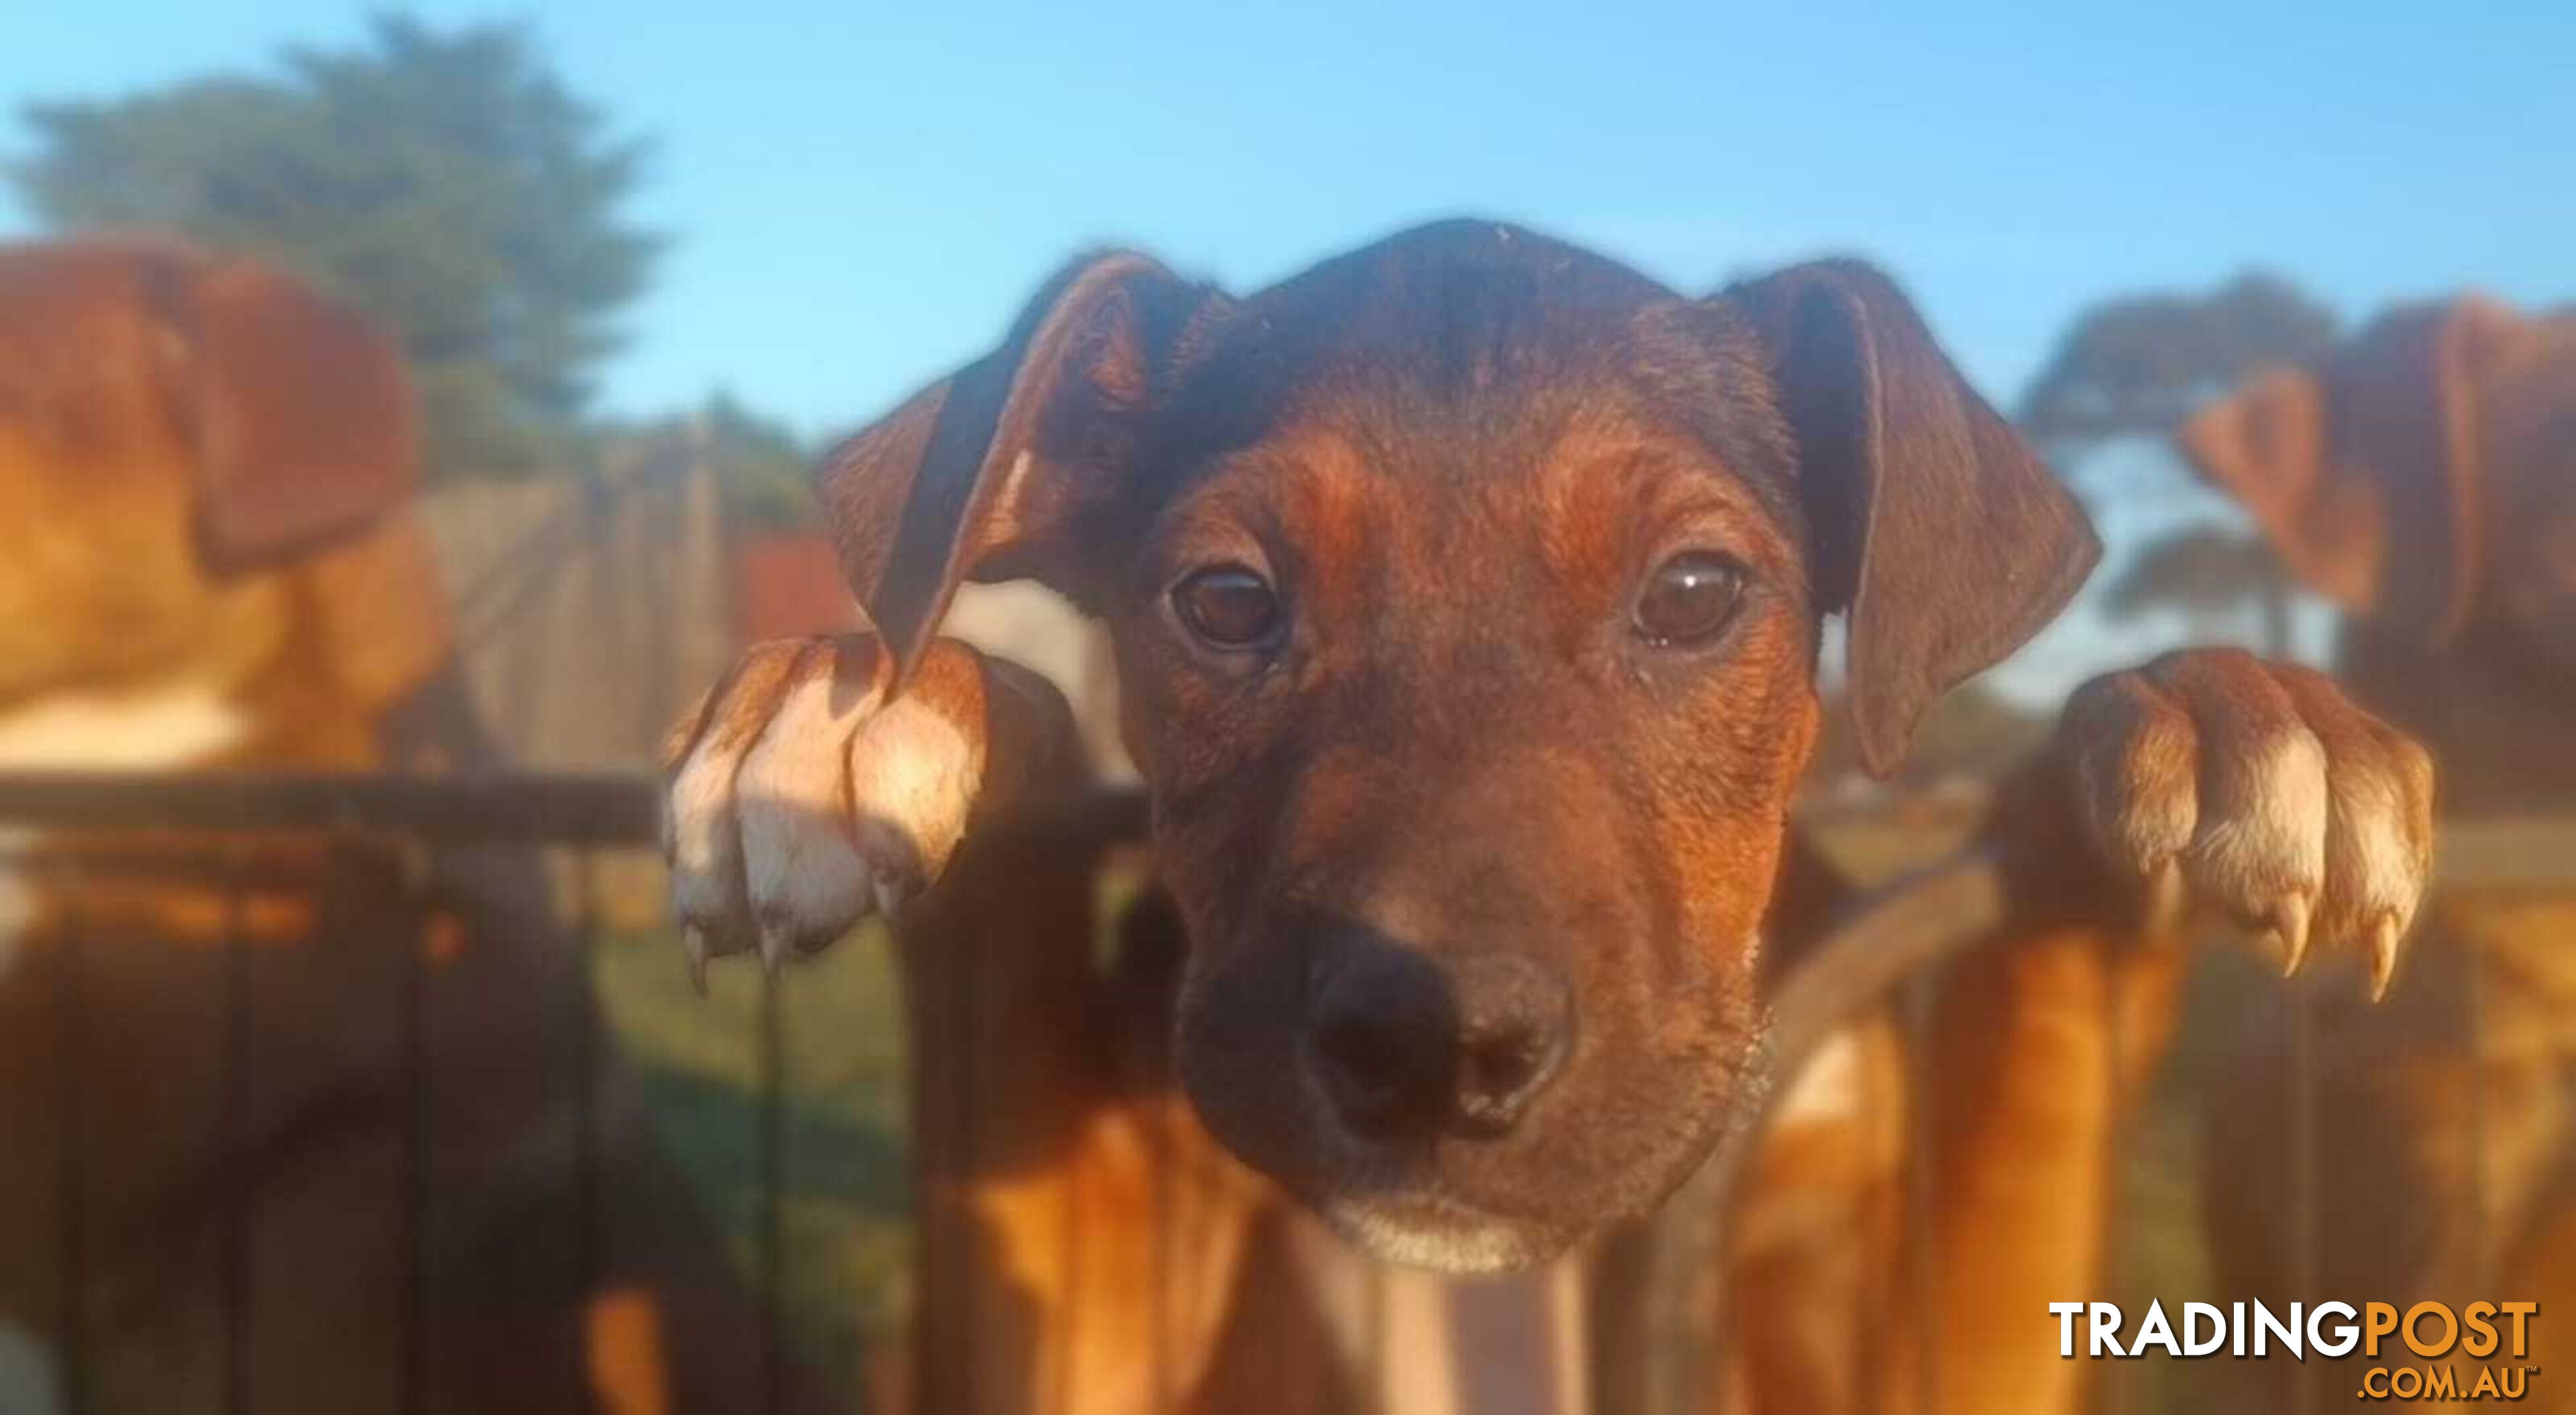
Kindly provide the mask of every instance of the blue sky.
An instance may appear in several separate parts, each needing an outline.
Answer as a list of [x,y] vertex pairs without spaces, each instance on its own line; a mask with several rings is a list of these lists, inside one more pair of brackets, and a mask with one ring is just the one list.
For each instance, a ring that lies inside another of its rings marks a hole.
[[[659,147],[637,214],[678,240],[604,385],[613,411],[661,412],[723,386],[815,433],[847,427],[991,340],[1031,284],[1076,247],[1129,242],[1242,289],[1417,218],[1464,212],[1506,217],[1603,247],[1686,289],[1828,249],[1869,254],[1905,281],[1975,381],[2008,404],[2076,309],[2109,292],[2209,284],[2251,261],[2275,265],[2354,315],[2393,298],[2476,284],[2523,302],[2576,298],[2576,4],[2550,3],[2075,6],[2049,11],[1960,0],[1897,14],[1827,3],[1659,4],[1612,16],[1594,4],[1302,4],[1269,16],[1230,3],[965,7],[812,0],[557,0],[532,6],[433,0],[416,8],[435,21],[528,17],[569,81]],[[0,0],[0,113],[37,98],[110,95],[219,69],[258,70],[281,42],[344,44],[358,36],[364,8],[325,0]],[[26,230],[26,214],[0,198],[0,234]],[[25,141],[12,116],[0,124],[0,153]]]
[[[2167,5],[2034,20],[2029,8],[1951,2],[1905,17],[1828,4],[1667,5],[1609,18],[1581,3],[1411,6],[1317,3],[1268,19],[1227,4],[1016,7],[564,0],[534,6],[433,2],[434,20],[527,16],[572,82],[660,146],[639,214],[679,240],[606,385],[619,411],[667,408],[724,383],[816,432],[858,419],[987,340],[1049,265],[1086,242],[1138,242],[1183,267],[1249,286],[1415,218],[1460,212],[1505,216],[1605,247],[1686,288],[1827,248],[1865,252],[1894,268],[1990,394],[2017,393],[2070,313],[2098,294],[2152,285],[2202,285],[2253,259],[2275,264],[2349,308],[2472,282],[2524,300],[2576,296],[2576,5],[2518,4],[2327,6]],[[217,69],[259,69],[281,42],[347,43],[364,10],[328,0],[29,0],[0,9],[0,111],[39,97],[111,95]],[[25,230],[24,212],[0,205],[0,230]],[[0,151],[24,141],[11,116]]]

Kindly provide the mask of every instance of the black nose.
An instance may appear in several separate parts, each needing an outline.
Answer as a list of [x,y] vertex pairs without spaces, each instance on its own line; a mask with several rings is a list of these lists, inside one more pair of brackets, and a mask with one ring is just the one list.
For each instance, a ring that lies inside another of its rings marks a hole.
[[1443,962],[1421,953],[1380,943],[1354,943],[1334,951],[1311,1005],[1305,1062],[1342,1123],[1356,1135],[1378,1140],[1420,1140],[1448,1131],[1490,1137],[1508,1131],[1560,1069],[1572,1036],[1570,999],[1564,984],[1533,961],[1505,954],[1474,955]]

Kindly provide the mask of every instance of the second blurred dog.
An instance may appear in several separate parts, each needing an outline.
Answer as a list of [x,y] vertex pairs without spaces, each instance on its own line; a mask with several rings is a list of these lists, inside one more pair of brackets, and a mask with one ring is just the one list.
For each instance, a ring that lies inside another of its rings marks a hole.
[[[532,852],[481,849],[431,861],[426,889],[382,852],[309,838],[155,837],[147,866],[122,838],[61,834],[1,841],[0,1080],[0,1409],[174,1410],[184,1402],[291,1413],[393,1408],[407,1379],[427,1410],[708,1409],[758,1375],[757,1313],[610,1072],[593,1134],[610,1188],[598,1213],[581,1210],[569,1009],[588,979],[558,929]],[[364,320],[279,270],[164,244],[90,242],[0,249],[0,253],[0,768],[472,769],[494,764],[454,662],[444,591],[410,502],[418,470],[412,394],[399,352]],[[429,1070],[410,1074],[401,1008],[414,975]]]
[[[2316,367],[2268,373],[2195,419],[2180,440],[2194,466],[2248,509],[2296,578],[2346,611],[2337,669],[2359,698],[2434,748],[2445,774],[2444,812],[2455,819],[2576,813],[2576,522],[2576,313],[2530,319],[2477,296],[2389,312]],[[2548,1313],[2576,1313],[2576,895],[2451,893],[2434,895],[2409,979],[2383,1010],[2363,1007],[2349,985],[2318,1000],[2324,1088],[2314,1115],[2325,1182],[2315,1192],[2317,1291],[2387,1301],[2538,1300],[2535,1363],[2576,1350],[2548,1334]],[[2298,1202],[2281,1148],[2297,1098],[2276,1054],[2235,1069],[2247,1080],[2215,1097],[2211,1194],[2229,1296],[2283,1302],[2317,1295],[2294,1290]],[[2532,1397],[2546,1408],[2575,1408],[2576,1384],[2536,1381]],[[2289,1030],[2264,1025],[2270,1053]]]

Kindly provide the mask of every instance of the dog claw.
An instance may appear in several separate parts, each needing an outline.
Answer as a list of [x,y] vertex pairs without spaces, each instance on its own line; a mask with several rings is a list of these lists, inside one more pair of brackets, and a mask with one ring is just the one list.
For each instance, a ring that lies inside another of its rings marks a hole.
[[872,888],[876,910],[890,926],[900,923],[901,914],[910,894],[899,876],[890,872],[879,871],[873,875]]
[[2284,977],[2291,977],[2297,974],[2304,963],[2310,939],[2311,906],[2304,895],[2293,893],[2283,897],[2276,906],[2269,931],[2278,939],[2282,948]]
[[2387,992],[2397,963],[2401,932],[2399,921],[2394,915],[2383,915],[2370,929],[2371,996],[2374,1002],[2382,1000]]
[[707,982],[708,965],[714,960],[749,951],[744,935],[701,923],[684,921],[681,926],[680,941],[684,960],[690,982],[698,997],[704,1000],[709,994]]
[[2168,855],[2149,867],[2144,886],[2144,913],[2150,931],[2160,931],[2171,927],[2187,911],[2189,895],[2183,867],[2178,858]]
[[698,998],[703,1001],[709,996],[705,976],[709,952],[705,930],[694,924],[684,924],[681,931],[681,942],[690,981]]

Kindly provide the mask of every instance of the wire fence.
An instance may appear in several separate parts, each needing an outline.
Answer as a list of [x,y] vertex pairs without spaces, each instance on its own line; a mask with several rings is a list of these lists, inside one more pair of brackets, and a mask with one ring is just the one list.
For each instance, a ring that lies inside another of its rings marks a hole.
[[[55,1303],[51,1337],[59,1405],[75,1415],[98,1407],[93,1315],[118,1298],[97,1270],[95,1193],[118,1178],[100,1171],[126,1118],[106,1106],[113,1068],[132,1066],[116,1034],[140,1021],[112,1012],[137,973],[119,954],[134,942],[111,916],[131,912],[134,892],[184,890],[216,900],[222,1029],[211,1169],[234,1177],[220,1183],[220,1346],[208,1385],[227,1414],[264,1409],[252,1350],[261,1319],[254,1257],[263,1216],[260,1147],[277,1139],[257,1126],[255,1096],[291,1085],[283,1069],[312,1063],[314,1048],[263,1031],[252,992],[268,961],[252,917],[254,902],[273,895],[365,894],[364,927],[333,930],[308,946],[379,951],[399,979],[381,1014],[308,1019],[355,1036],[390,1028],[396,1060],[398,1257],[382,1275],[394,1320],[392,1410],[428,1409],[434,1346],[431,1237],[440,1220],[434,1085],[445,1060],[434,1047],[432,971],[454,943],[439,926],[456,887],[451,851],[571,851],[573,886],[559,920],[521,915],[529,936],[479,940],[467,946],[527,950],[571,948],[576,966],[552,970],[562,995],[537,1002],[561,1048],[572,1141],[558,1185],[572,1197],[561,1282],[567,1311],[598,1286],[610,1260],[600,1094],[606,1040],[586,962],[603,933],[594,858],[658,844],[658,784],[629,776],[520,776],[434,780],[322,774],[169,777],[42,773],[0,776],[0,857],[35,901],[36,916],[22,929],[17,966],[43,972],[53,1074]],[[764,1303],[761,1409],[778,1409],[779,1323],[775,1299]],[[779,1149],[778,1087],[764,1085],[761,1134],[768,1154]],[[763,1260],[772,1277],[780,1254],[772,1222]],[[775,1036],[765,1036],[761,1054],[775,1062]]]
[[[430,1239],[440,1221],[433,970],[446,853],[492,847],[563,852],[573,861],[558,911],[569,947],[586,960],[603,933],[597,858],[658,844],[659,784],[645,777],[568,775],[441,779],[275,774],[181,778],[25,773],[0,777],[0,853],[44,900],[44,1011],[52,1032],[54,1350],[62,1407],[76,1415],[98,1408],[90,1315],[100,1308],[93,1249],[100,1141],[115,1125],[90,1039],[127,1024],[98,985],[98,901],[133,879],[187,880],[219,901],[221,1047],[214,1063],[214,1154],[237,1158],[253,1149],[255,1098],[289,1057],[271,1055],[250,1003],[261,956],[252,904],[265,891],[308,888],[316,874],[366,877],[396,904],[367,943],[399,959],[382,1018],[340,1018],[339,1026],[389,1028],[398,1060],[400,1249],[388,1272],[396,1411],[426,1410],[439,1339],[430,1299]],[[1870,894],[1775,995],[1768,1066],[1787,1077],[1840,1025],[1893,997],[2009,922],[2008,861],[1972,852]],[[1727,1232],[1763,1119],[1748,1114],[1660,1221],[1642,1277],[1634,1341],[1597,1350],[1596,1408],[1660,1415],[1708,1409],[1724,1383]],[[610,1044],[586,965],[568,970],[562,996],[546,1002],[564,1053],[574,1140],[558,1182],[569,1192],[566,1291],[587,1292],[610,1264],[609,1197],[619,1182],[601,1148],[601,1075]],[[760,1304],[758,1378],[744,1408],[785,1410],[792,1380],[780,1304],[788,1261],[784,1024],[776,985],[765,984],[758,1015],[758,1188],[753,1259]],[[2576,820],[2453,823],[2445,829],[2437,879],[2441,888],[2576,890]],[[210,1386],[227,1415],[263,1408],[252,1350],[261,1317],[253,1254],[265,1196],[254,1179],[220,1188],[220,1352]],[[1133,798],[1116,798],[1029,828],[1045,851],[1047,831],[1133,841],[1143,830]],[[2313,1213],[2322,1175],[2311,1123],[2283,1138],[2301,1213]],[[2304,1026],[2294,1040],[2299,1115],[2312,1118],[2321,1102],[2318,1057]],[[980,1333],[949,1315],[944,1347],[947,1363],[971,1374]],[[1917,1275],[1931,1252],[1931,1205],[1909,1196]],[[2320,1232],[2308,1221],[2296,1239],[2303,1290],[2313,1289]],[[2101,1409],[2128,1406],[2127,1379],[2115,1371],[2096,1399]],[[977,1045],[970,1030],[913,1041],[965,1054]],[[941,1408],[938,1371],[919,1372],[913,1386],[928,1408]],[[1929,1377],[1905,1408],[1935,1406]],[[279,857],[264,843],[302,841],[306,852]],[[1931,1321],[1918,1289],[1910,1320]],[[1928,1173],[1930,1156],[1914,1154],[1908,1172]]]

